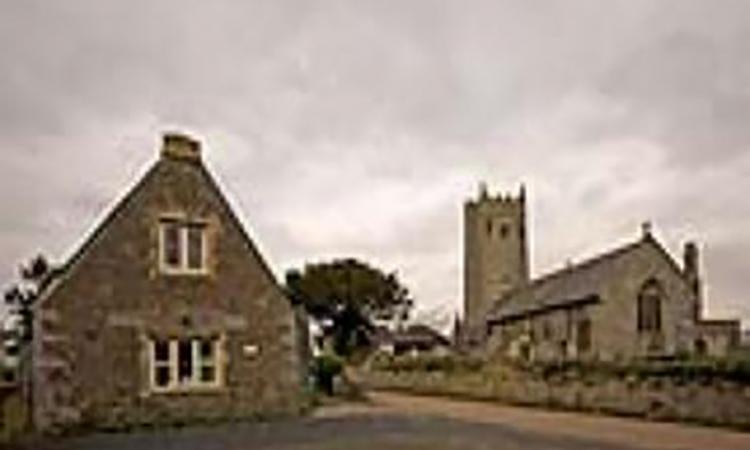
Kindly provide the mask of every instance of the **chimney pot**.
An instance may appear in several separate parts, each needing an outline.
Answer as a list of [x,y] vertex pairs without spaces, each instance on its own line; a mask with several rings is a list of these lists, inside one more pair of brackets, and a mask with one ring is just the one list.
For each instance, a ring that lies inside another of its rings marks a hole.
[[653,227],[651,222],[649,221],[644,221],[641,226],[642,234],[643,238],[650,238],[652,235],[652,231]]
[[201,159],[201,145],[199,141],[183,133],[172,132],[164,134],[163,139],[163,143],[161,153],[162,157],[166,158],[199,162]]

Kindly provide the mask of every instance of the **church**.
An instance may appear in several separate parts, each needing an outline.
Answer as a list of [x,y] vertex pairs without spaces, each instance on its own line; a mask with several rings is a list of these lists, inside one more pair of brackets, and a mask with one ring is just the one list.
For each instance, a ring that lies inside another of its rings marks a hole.
[[739,344],[740,324],[739,320],[708,320],[703,317],[704,304],[698,245],[692,241],[685,244],[681,264],[672,256],[653,234],[650,224],[644,224],[641,235],[630,243],[551,273],[535,278],[530,277],[526,219],[526,194],[523,185],[518,194],[490,195],[482,183],[478,198],[467,201],[464,206],[464,343],[489,355],[532,361],[595,360],[609,361],[648,358],[673,358],[686,355],[724,357]]

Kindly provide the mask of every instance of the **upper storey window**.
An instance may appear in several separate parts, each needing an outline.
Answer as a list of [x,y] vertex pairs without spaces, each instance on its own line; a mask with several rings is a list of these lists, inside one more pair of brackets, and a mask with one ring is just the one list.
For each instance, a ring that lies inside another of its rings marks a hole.
[[160,268],[167,273],[178,273],[201,274],[207,272],[206,251],[207,253],[206,223],[204,222],[175,219],[162,219],[160,223]]

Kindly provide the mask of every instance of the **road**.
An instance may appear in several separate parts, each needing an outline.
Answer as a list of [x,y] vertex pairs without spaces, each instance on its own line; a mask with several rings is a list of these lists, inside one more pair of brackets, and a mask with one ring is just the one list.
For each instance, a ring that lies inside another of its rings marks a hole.
[[661,423],[650,423],[636,420],[546,411],[474,402],[410,396],[391,393],[372,393],[369,403],[344,404],[321,408],[312,417],[271,423],[253,423],[119,434],[98,434],[27,446],[25,450],[163,450],[234,450],[257,449],[309,450],[338,449],[474,450],[487,449],[510,450],[558,450],[617,449],[621,450],[652,449],[750,450],[750,434],[720,429]]

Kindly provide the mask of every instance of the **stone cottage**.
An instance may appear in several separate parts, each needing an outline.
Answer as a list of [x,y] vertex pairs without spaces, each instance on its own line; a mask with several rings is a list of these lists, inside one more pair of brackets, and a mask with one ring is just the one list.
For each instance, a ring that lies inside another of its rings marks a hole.
[[303,406],[301,341],[296,313],[202,160],[200,144],[188,136],[167,133],[158,160],[94,230],[36,302],[32,365],[32,405],[34,426],[41,430],[78,424],[107,427],[135,424],[184,423],[196,420],[220,420],[295,413]]
[[465,317],[471,340],[489,353],[534,360],[670,358],[683,354],[703,354],[718,357],[725,356],[739,345],[740,323],[736,320],[704,320],[698,246],[694,243],[686,243],[682,265],[678,264],[655,237],[649,224],[644,224],[640,238],[595,257],[534,279],[529,277],[525,194],[523,187],[517,198],[509,194],[491,197],[483,186],[479,198],[465,204]]
[[415,357],[424,355],[439,356],[444,356],[450,354],[452,350],[451,344],[451,340],[441,334],[441,333],[429,326],[424,324],[411,324],[411,325],[390,329],[385,326],[376,327],[373,334],[373,339],[375,343],[376,351],[382,354],[393,356],[400,356],[407,355]]

